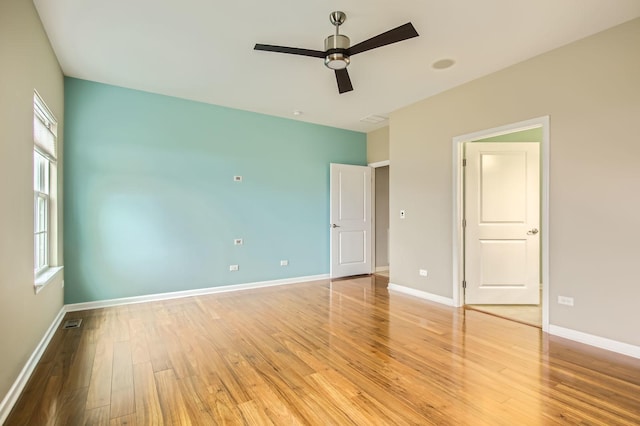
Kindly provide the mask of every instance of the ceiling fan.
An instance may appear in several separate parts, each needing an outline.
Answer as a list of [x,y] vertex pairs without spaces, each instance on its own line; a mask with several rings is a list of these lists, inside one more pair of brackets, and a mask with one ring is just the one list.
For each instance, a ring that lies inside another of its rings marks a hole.
[[348,37],[339,33],[339,27],[346,21],[346,13],[339,11],[330,13],[330,21],[336,28],[335,35],[331,35],[326,38],[324,44],[325,50],[321,51],[308,49],[260,44],[255,45],[254,50],[284,53],[320,58],[324,58],[324,62],[327,67],[335,71],[339,94],[354,90],[346,68],[350,63],[350,57],[356,54],[412,38],[419,35],[410,22],[376,36],[352,46]]

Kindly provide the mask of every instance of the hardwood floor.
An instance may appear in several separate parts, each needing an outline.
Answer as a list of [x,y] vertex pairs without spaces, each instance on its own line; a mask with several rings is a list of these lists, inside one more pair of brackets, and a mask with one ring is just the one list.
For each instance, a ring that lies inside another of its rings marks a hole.
[[482,312],[496,316],[540,328],[542,327],[542,305],[466,305],[465,308]]
[[83,318],[81,329],[58,330],[5,425],[190,425],[240,424],[279,425],[307,424],[468,425],[544,425],[549,424],[640,425],[640,361],[543,334],[539,329],[470,310],[450,308],[386,291],[386,279],[370,277],[329,282],[324,281],[123,306],[67,314],[67,318]]

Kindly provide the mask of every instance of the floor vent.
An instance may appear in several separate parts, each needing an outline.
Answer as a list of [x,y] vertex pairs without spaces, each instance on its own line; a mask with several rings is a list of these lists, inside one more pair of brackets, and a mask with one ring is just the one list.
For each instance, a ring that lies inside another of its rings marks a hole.
[[82,320],[83,319],[71,319],[73,320],[68,320],[64,322],[63,329],[79,328],[81,324]]

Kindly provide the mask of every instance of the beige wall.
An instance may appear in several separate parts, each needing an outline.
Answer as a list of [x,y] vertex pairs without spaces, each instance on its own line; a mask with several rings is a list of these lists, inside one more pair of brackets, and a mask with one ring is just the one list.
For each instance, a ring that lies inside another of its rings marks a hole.
[[[391,282],[445,297],[452,297],[452,137],[546,115],[550,117],[550,324],[640,346],[638,303],[640,299],[640,281],[635,266],[640,258],[640,195],[640,141],[638,137],[640,108],[640,18],[620,26],[553,51],[399,110],[390,116],[390,159],[394,165],[390,183],[391,233]],[[575,298],[574,308],[556,304],[558,294]],[[406,208],[408,218],[401,220],[393,213]],[[429,278],[418,277],[418,268],[429,269]]]
[[367,161],[369,164],[389,160],[389,126],[367,133]]
[[[46,287],[38,295],[34,294],[33,253],[33,90],[37,90],[60,122],[59,135],[63,134],[63,75],[42,27],[32,2],[28,0],[1,0],[0,5],[0,258],[0,340],[2,347],[0,351],[0,400],[2,400],[63,305],[63,292],[60,278]],[[58,156],[62,158],[62,137],[60,137]],[[57,244],[62,254],[62,240]]]

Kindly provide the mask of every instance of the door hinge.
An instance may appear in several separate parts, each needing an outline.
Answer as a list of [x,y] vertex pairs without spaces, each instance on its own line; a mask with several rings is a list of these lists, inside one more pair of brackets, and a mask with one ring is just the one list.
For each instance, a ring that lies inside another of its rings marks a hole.
[[462,165],[464,168],[467,164],[467,161],[468,160],[464,159],[462,161]]
[[465,280],[463,280],[462,284],[462,288],[465,289],[466,289],[467,284]]

